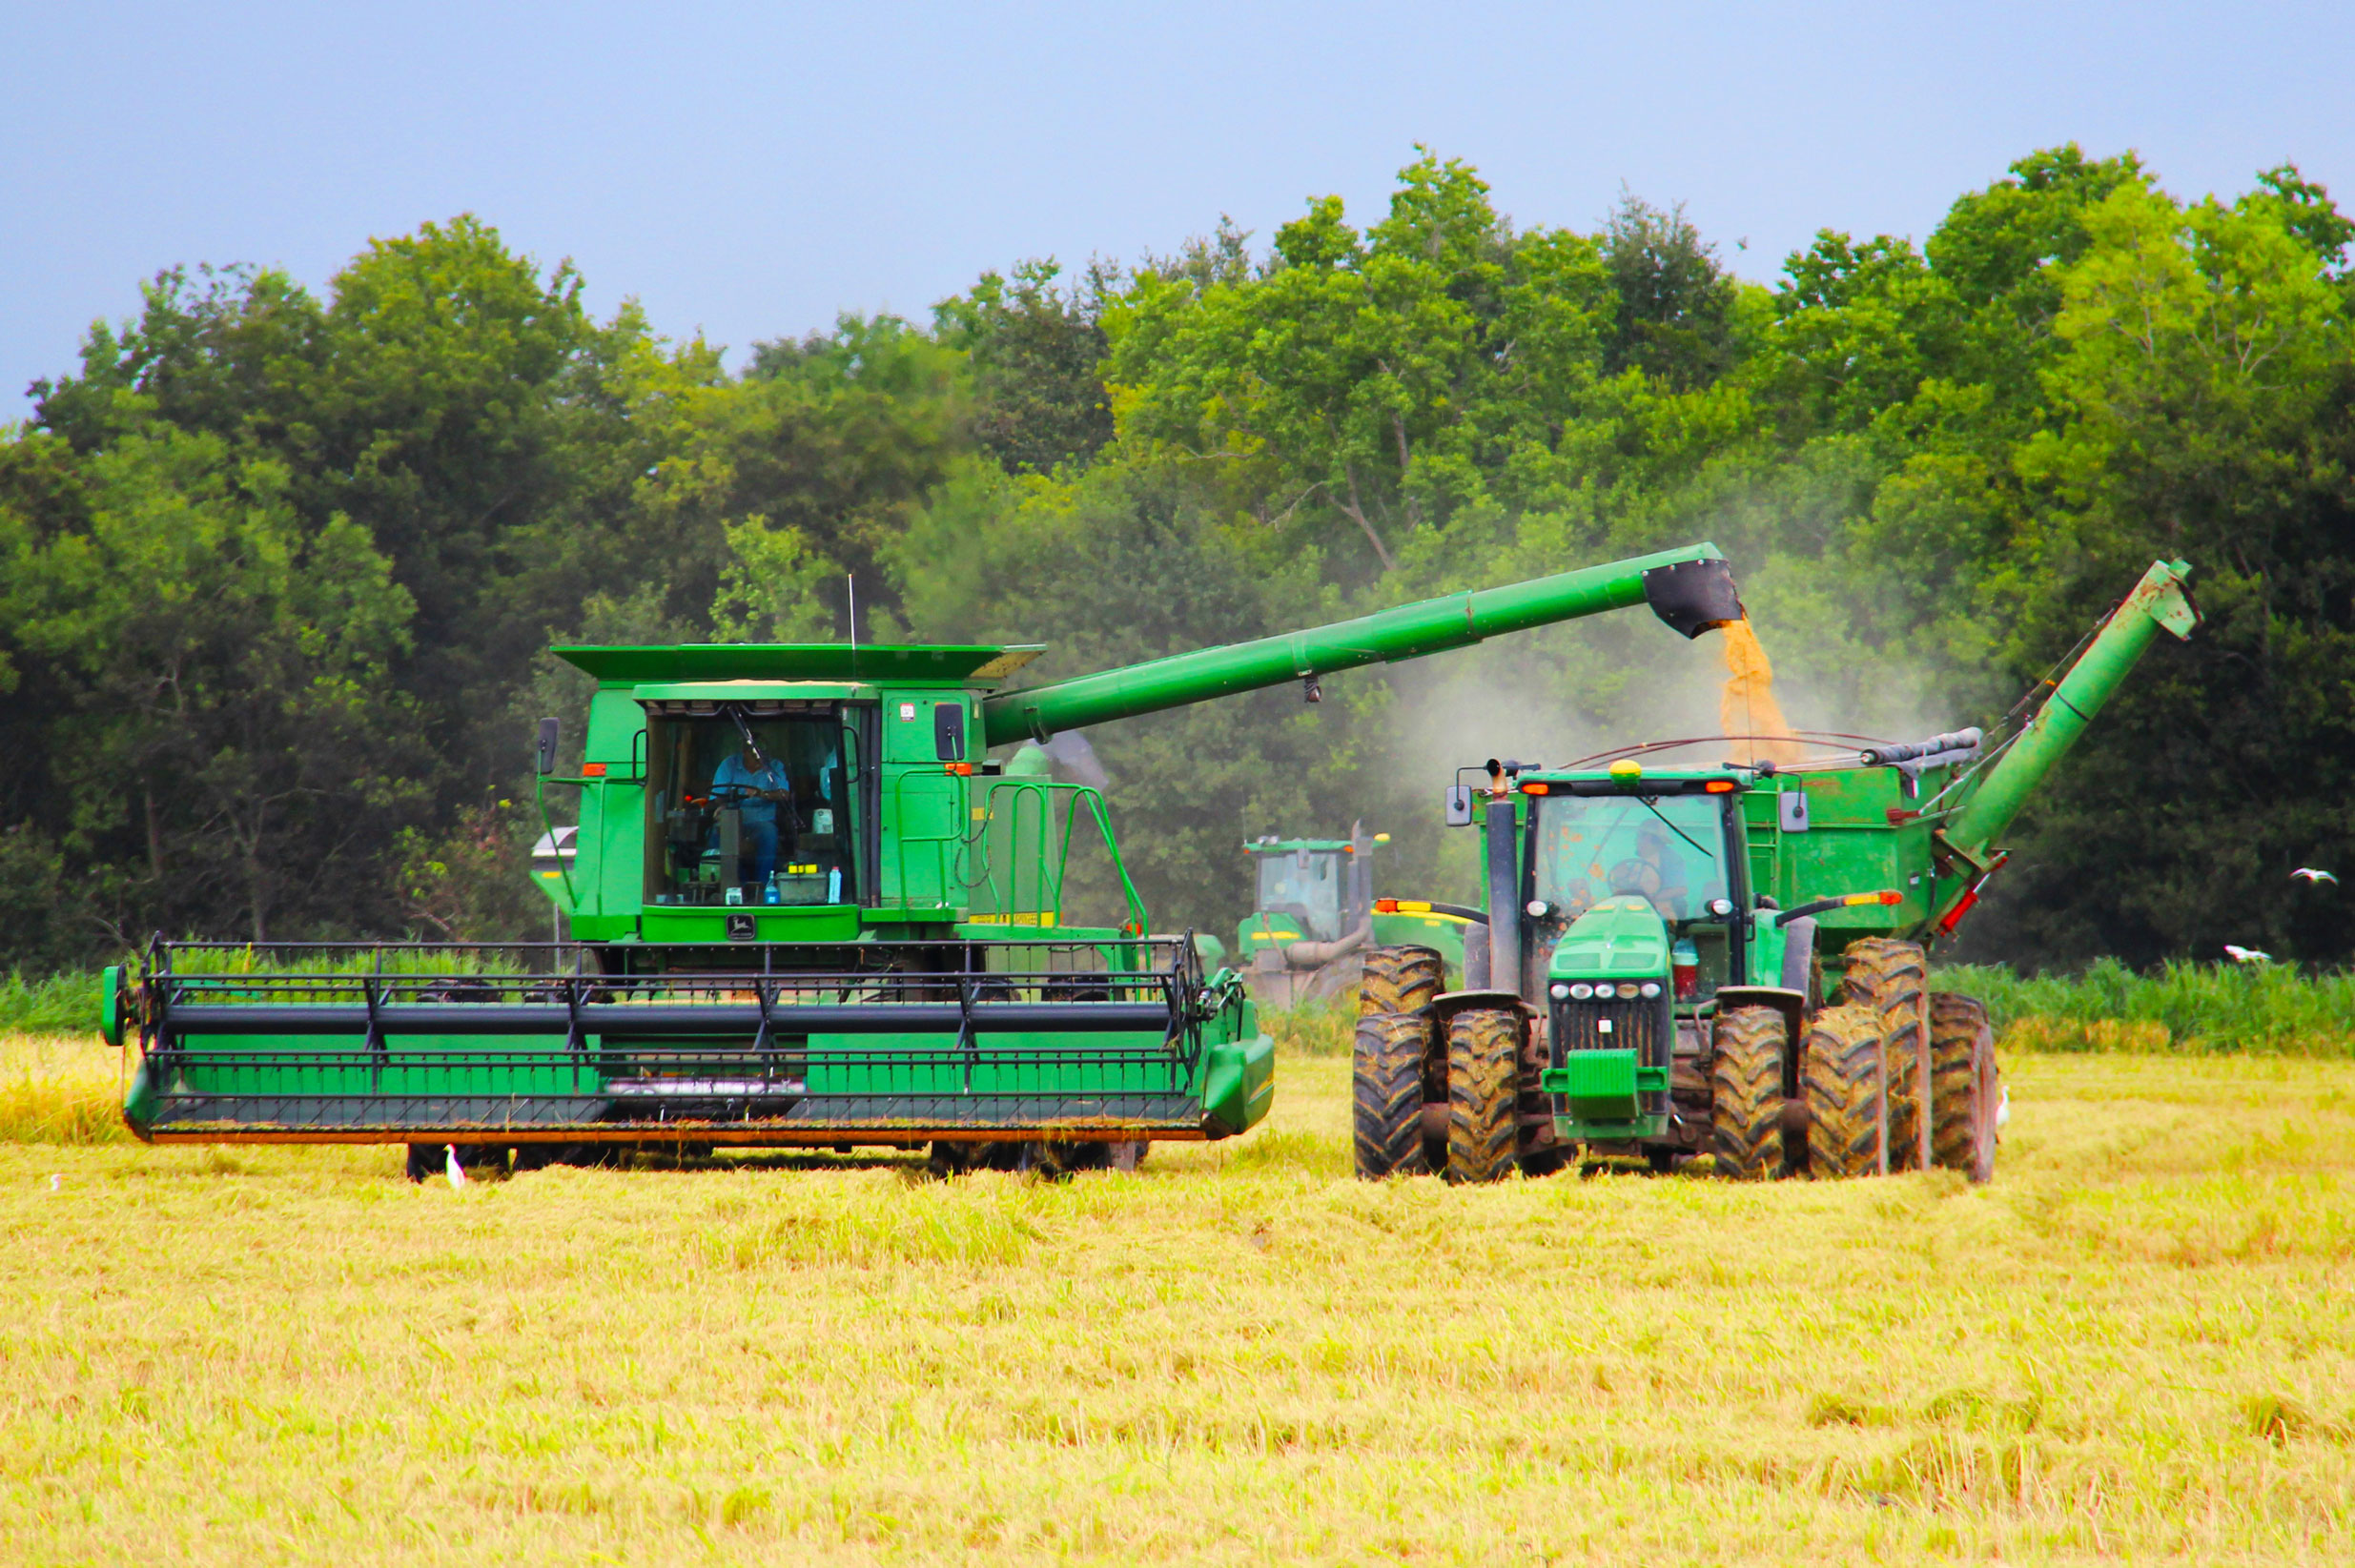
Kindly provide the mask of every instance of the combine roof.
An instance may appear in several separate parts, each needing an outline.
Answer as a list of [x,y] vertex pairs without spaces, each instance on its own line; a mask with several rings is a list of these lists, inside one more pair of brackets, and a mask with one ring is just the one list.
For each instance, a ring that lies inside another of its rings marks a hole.
[[1044,645],[749,644],[712,644],[556,646],[549,651],[601,681],[619,683],[747,681],[873,682],[952,684],[992,684],[1014,673],[1044,651]]

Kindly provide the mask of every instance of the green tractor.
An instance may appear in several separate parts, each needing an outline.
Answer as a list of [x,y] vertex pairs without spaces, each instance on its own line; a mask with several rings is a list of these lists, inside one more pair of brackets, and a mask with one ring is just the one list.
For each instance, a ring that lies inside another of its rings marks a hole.
[[1270,834],[1243,845],[1254,871],[1255,909],[1238,927],[1238,960],[1252,996],[1261,1007],[1292,1007],[1359,992],[1365,952],[1414,945],[1440,951],[1451,988],[1463,974],[1465,930],[1485,916],[1460,906],[1374,896],[1375,851],[1389,843],[1388,834],[1366,835],[1358,824],[1347,840],[1280,840]]
[[[528,944],[278,945],[154,941],[133,967],[107,971],[102,1027],[116,1045],[135,1044],[123,1114],[148,1142],[407,1143],[414,1175],[460,1163],[597,1162],[635,1147],[930,1145],[939,1160],[1129,1161],[1152,1139],[1223,1139],[1256,1125],[1273,1099],[1272,1049],[1238,973],[1202,961],[1207,943],[1155,932],[1124,871],[1100,791],[1052,778],[1037,752],[1066,730],[1299,680],[1314,701],[1320,676],[1643,603],[1689,638],[1738,613],[1730,573],[1713,546],[1700,545],[1033,687],[1010,686],[1037,646],[744,645],[565,647],[554,651],[595,681],[582,764],[561,776],[558,723],[543,720],[535,742],[544,828],[532,873],[569,930],[568,941]],[[1082,827],[1109,847],[1118,910],[1086,919],[1074,909],[1073,849]],[[577,822],[548,817],[548,787],[575,792]]]
[[1365,1178],[1435,1171],[1463,1183],[1550,1171],[1567,1159],[1640,1158],[1657,1171],[1707,1153],[1721,1175],[1847,1177],[1939,1166],[1989,1180],[2003,1105],[1986,1010],[1975,998],[1927,988],[1927,947],[1954,931],[2008,856],[1995,843],[2161,629],[2187,638],[2198,623],[2181,562],[2156,562],[2057,682],[2038,685],[2032,718],[1994,742],[1974,728],[1901,744],[1804,735],[1788,761],[1689,761],[1695,746],[1722,758],[1747,736],[1634,746],[1561,768],[1489,763],[1485,787],[1460,783],[1448,792],[1448,821],[1484,830],[1488,945],[1474,951],[1464,989],[1444,992],[1439,953],[1410,947],[1369,953],[1353,1064],[1355,1168]]

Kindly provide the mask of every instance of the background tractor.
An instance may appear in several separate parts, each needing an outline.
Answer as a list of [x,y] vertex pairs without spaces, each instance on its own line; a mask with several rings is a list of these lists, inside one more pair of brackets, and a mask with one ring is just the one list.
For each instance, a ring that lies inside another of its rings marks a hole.
[[1238,961],[1254,1000],[1263,1007],[1290,1007],[1358,992],[1367,951],[1415,946],[1440,952],[1450,988],[1462,979],[1466,927],[1485,918],[1480,911],[1453,905],[1375,896],[1375,856],[1389,835],[1366,833],[1355,823],[1348,840],[1280,840],[1271,835],[1243,845],[1254,870],[1255,908],[1238,927]]
[[[558,722],[542,720],[536,742],[543,818],[549,784],[578,791],[577,823],[547,821],[533,874],[567,925],[570,941],[521,945],[388,944],[276,947],[156,940],[132,968],[107,970],[103,1028],[116,1044],[136,1040],[124,1117],[148,1141],[408,1143],[414,1172],[440,1169],[445,1145],[477,1163],[591,1159],[628,1146],[933,1145],[936,1157],[1131,1158],[1150,1139],[1229,1137],[1258,1123],[1273,1098],[1272,1049],[1239,974],[1207,967],[1187,935],[1155,935],[1124,871],[1100,791],[1048,777],[1036,753],[1011,767],[989,753],[1098,723],[1300,680],[1313,697],[1321,674],[1471,645],[1490,637],[1644,603],[1689,638],[1739,613],[1727,563],[1704,544],[1033,687],[1006,690],[1038,646],[743,645],[564,647],[554,651],[596,681],[579,772],[560,777]],[[1065,905],[1075,835],[1084,824],[1109,847],[1120,910],[1082,923]]]
[[1702,761],[1765,738],[1722,737],[1634,746],[1561,768],[1489,763],[1486,786],[1450,789],[1449,822],[1484,831],[1488,943],[1474,945],[1464,989],[1444,991],[1439,953],[1411,946],[1369,954],[1353,1060],[1355,1161],[1362,1177],[1433,1171],[1468,1183],[1550,1169],[1567,1156],[1639,1156],[1659,1171],[1703,1152],[1732,1177],[1850,1176],[1938,1166],[1990,1178],[2000,1099],[1987,1013],[1974,998],[1928,989],[1927,947],[1954,930],[2007,855],[1994,844],[2162,628],[2182,639],[2198,624],[2181,562],[2156,562],[2060,674],[2022,700],[2026,722],[1991,741],[1976,728],[1898,744],[1825,735],[1771,738],[1782,760]]

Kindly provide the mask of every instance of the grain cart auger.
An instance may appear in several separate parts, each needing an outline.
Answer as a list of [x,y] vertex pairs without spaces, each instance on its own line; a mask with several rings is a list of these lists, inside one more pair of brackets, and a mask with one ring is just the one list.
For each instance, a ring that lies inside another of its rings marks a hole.
[[1749,737],[1663,743],[1600,754],[1562,768],[1489,763],[1485,789],[1462,783],[1448,793],[1449,822],[1484,828],[1488,949],[1469,954],[1467,989],[1439,995],[1437,954],[1409,947],[1369,954],[1353,1062],[1356,1169],[1366,1178],[1436,1169],[1462,1182],[1550,1169],[1568,1155],[1642,1157],[1656,1171],[1706,1151],[1722,1174],[1846,1176],[1937,1166],[1990,1178],[1998,1102],[1992,1033],[1978,1001],[1926,989],[1926,948],[1954,930],[2006,857],[1996,842],[2161,629],[2187,638],[2198,623],[2181,561],[2155,563],[2055,682],[2042,682],[2014,712],[2027,721],[1992,740],[1974,728],[1901,744],[1813,734],[1782,743],[1790,761],[1672,763],[1680,747],[1721,758]]
[[156,941],[129,973],[109,970],[106,1029],[141,1047],[124,1115],[148,1140],[408,1143],[414,1171],[440,1169],[445,1144],[483,1163],[590,1159],[633,1146],[935,1145],[936,1156],[1126,1158],[1153,1139],[1224,1138],[1259,1122],[1272,1098],[1272,1047],[1236,973],[1204,968],[1189,937],[1155,935],[1113,846],[1111,877],[1126,908],[1096,925],[1068,919],[1064,892],[1075,828],[1090,823],[1114,846],[1102,795],[988,761],[988,748],[1271,685],[1473,644],[1485,638],[1645,602],[1689,637],[1739,614],[1730,572],[1713,546],[1700,545],[1024,689],[1000,688],[1041,650],[1034,646],[722,645],[565,647],[555,652],[597,682],[578,773],[558,777],[559,725],[543,720],[536,744],[542,783],[578,790],[578,823],[547,824],[532,874],[570,925],[567,944],[276,947]]

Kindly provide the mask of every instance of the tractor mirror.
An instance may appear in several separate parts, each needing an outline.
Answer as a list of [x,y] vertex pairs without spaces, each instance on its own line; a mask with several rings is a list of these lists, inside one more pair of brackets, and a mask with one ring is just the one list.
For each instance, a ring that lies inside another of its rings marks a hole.
[[555,773],[561,736],[561,721],[554,717],[543,717],[539,721],[537,728],[535,760],[537,772],[543,777]]
[[1445,789],[1444,801],[1444,824],[1449,826],[1470,826],[1474,820],[1472,790],[1469,785],[1456,784]]

